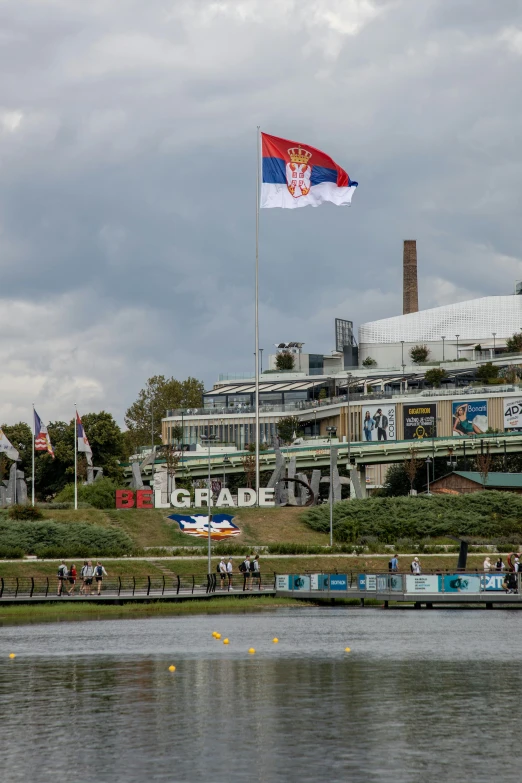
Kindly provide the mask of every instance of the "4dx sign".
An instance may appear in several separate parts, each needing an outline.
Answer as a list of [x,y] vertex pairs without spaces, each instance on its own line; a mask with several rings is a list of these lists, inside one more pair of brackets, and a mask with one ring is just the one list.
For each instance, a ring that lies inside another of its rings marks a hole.
[[136,490],[116,490],[116,509],[135,508],[141,509],[164,508],[188,508],[192,507],[199,508],[209,505],[221,508],[230,507],[245,507],[257,505],[263,507],[275,506],[274,488],[259,488],[259,498],[255,490],[248,488],[240,488],[237,492],[237,502],[235,502],[229,489],[223,487],[214,503],[211,495],[209,503],[209,494],[208,489],[195,489],[194,504],[191,500],[190,493],[184,489],[174,490],[171,494],[168,502],[163,502],[161,491],[148,489]]

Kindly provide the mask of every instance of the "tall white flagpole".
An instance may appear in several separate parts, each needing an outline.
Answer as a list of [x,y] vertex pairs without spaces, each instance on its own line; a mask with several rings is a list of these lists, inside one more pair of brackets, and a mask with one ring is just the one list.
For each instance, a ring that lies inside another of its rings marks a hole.
[[78,507],[77,475],[77,413],[76,402],[75,404],[74,427],[74,507],[76,511]]
[[34,508],[35,502],[35,434],[36,436],[35,429],[35,413],[34,402],[32,406],[33,408],[33,433],[32,456],[32,505]]
[[255,470],[256,506],[259,502],[260,476],[259,451],[260,426],[259,407],[259,282],[258,278],[259,256],[259,226],[260,196],[259,189],[260,185],[259,181],[260,165],[260,126],[257,126],[256,182],[256,245],[255,268]]

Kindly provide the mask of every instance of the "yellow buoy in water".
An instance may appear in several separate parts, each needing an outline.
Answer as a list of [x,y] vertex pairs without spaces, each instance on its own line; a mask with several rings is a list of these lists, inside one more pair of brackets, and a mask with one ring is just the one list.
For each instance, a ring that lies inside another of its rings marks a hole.
[[229,640],[230,639],[226,638],[223,640],[223,644],[227,645],[229,644]]
[[215,636],[215,638],[219,640],[220,638],[221,640],[221,635],[220,633],[216,633]]
[[174,665],[170,665],[169,667],[169,671],[172,672],[173,672],[177,669],[176,668]]
[[216,638],[217,636],[217,632],[213,631],[215,632],[212,632],[212,637]]
[[13,653],[10,653],[9,656],[9,658],[13,659],[17,656]]
[[255,653],[255,649],[252,647],[247,651],[251,654],[254,654]]
[[277,637],[274,637],[273,641],[272,639],[273,643],[278,643],[279,641]]
[[345,648],[345,652],[351,652],[351,648],[347,647]]

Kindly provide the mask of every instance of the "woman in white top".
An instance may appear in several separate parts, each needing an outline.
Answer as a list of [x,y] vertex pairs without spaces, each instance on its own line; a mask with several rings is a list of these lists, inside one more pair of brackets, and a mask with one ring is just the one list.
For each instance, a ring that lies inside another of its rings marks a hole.
[[491,569],[491,564],[490,557],[486,557],[483,564],[483,568],[485,572],[489,572]]
[[420,562],[418,558],[419,557],[415,557],[411,565],[411,570],[414,575],[420,575],[421,573],[421,569]]

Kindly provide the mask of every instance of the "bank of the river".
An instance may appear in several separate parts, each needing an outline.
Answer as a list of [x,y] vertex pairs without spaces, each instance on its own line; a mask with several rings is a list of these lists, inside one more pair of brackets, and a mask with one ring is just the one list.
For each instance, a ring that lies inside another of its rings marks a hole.
[[[335,572],[361,571],[362,572],[387,572],[390,554],[384,555],[371,554],[358,556],[336,554],[338,555],[284,556],[261,556],[260,562],[262,571],[265,576],[272,573]],[[137,558],[103,559],[103,563],[110,577],[125,576],[140,578],[148,576],[160,578],[164,575],[176,575],[185,576],[207,573],[207,558],[203,556],[188,558]],[[55,577],[59,560],[23,561],[0,561],[0,577],[8,578],[25,577]],[[456,569],[457,559],[456,553],[442,554],[419,555],[423,571]],[[482,570],[485,553],[473,553],[468,558],[468,570]],[[408,573],[413,554],[399,555],[400,571]],[[235,573],[239,575],[238,566],[242,559],[238,556],[233,558]],[[212,572],[215,572],[220,558],[212,557]],[[75,564],[79,572],[83,561],[76,559]],[[490,552],[488,553],[493,563],[498,555]],[[508,555],[502,554],[505,563]],[[71,562],[70,558],[66,560],[68,567]]]
[[51,622],[135,618],[144,617],[202,615],[211,615],[260,612],[291,607],[297,608],[312,604],[288,598],[264,597],[255,597],[254,599],[233,597],[216,598],[211,600],[196,600],[184,603],[169,603],[154,601],[147,603],[128,603],[120,606],[83,603],[69,604],[48,604],[13,606],[0,606],[0,624],[20,624],[40,622]]

